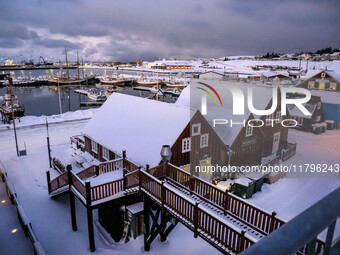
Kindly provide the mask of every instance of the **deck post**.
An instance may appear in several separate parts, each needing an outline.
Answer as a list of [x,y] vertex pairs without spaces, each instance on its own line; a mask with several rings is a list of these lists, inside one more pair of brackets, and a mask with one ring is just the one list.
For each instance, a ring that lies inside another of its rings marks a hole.
[[127,172],[125,168],[123,170],[123,190],[126,190],[126,180],[125,175],[126,177],[126,172]]
[[149,173],[149,168],[150,168],[149,164],[146,164],[146,172]]
[[48,190],[49,195],[51,193],[51,189],[50,180],[51,182],[50,176],[50,172],[48,171],[46,171],[47,182]]
[[142,191],[141,192],[142,185],[142,177],[141,166],[139,166],[138,171],[139,171],[138,174],[139,188],[139,194],[141,197]]
[[276,213],[274,210],[271,215],[271,219],[270,224],[269,233],[273,232],[274,230],[274,225],[276,214]]
[[167,238],[164,232],[165,232],[167,219],[166,212],[164,207],[166,195],[165,190],[164,183],[166,182],[162,181],[161,188],[161,227],[162,225],[160,232],[160,241],[162,242],[166,241]]
[[226,215],[227,214],[228,206],[228,202],[229,196],[228,191],[226,188],[225,195],[225,208],[224,206],[225,211],[224,214]]
[[69,194],[70,205],[71,215],[72,230],[75,231],[77,231],[76,211],[75,210],[75,202],[74,193],[73,193],[71,188],[72,184],[72,175],[71,171],[72,169],[72,165],[67,165],[68,176]]
[[243,251],[244,250],[245,236],[245,231],[243,230],[242,229],[240,239],[238,243],[239,245],[238,249],[238,253]]
[[87,211],[88,227],[89,243],[90,247],[90,251],[93,252],[95,251],[95,243],[94,236],[93,221],[93,217],[91,205],[91,189],[90,182],[88,181],[85,182],[86,192],[86,205]]
[[149,199],[146,194],[143,194],[144,206],[144,222],[145,226],[144,241],[144,251],[150,251],[150,244],[148,243],[148,239],[150,235],[150,221],[149,217],[150,203]]
[[126,168],[126,161],[125,163],[126,157],[126,150],[124,150],[122,151],[123,161],[123,169]]
[[198,234],[198,204],[196,201],[194,208],[193,222],[194,226],[194,238],[197,238]]

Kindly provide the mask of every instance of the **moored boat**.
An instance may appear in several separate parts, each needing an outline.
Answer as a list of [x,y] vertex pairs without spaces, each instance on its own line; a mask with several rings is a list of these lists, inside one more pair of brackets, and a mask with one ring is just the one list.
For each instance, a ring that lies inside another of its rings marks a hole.
[[94,89],[90,89],[89,91],[88,89],[88,93],[87,95],[89,99],[96,101],[105,101],[107,98],[104,92],[105,91]]
[[3,122],[7,122],[12,119],[12,112],[14,113],[14,117],[20,117],[24,116],[25,110],[24,106],[20,105],[19,106],[18,100],[13,100],[13,106],[12,108],[12,103],[10,91],[8,89],[6,93],[4,96],[5,103],[4,103],[0,106],[0,110]]

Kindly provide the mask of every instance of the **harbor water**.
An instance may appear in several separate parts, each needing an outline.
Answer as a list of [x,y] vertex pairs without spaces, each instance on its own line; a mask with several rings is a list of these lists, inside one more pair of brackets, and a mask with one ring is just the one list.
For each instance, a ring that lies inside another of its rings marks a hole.
[[[60,108],[59,103],[60,101],[62,113],[69,111],[75,111],[81,109],[96,108],[101,107],[95,105],[87,106],[82,103],[91,102],[86,95],[82,95],[74,92],[78,89],[87,90],[96,86],[77,85],[79,86],[61,86],[59,94],[57,86],[24,87],[13,87],[13,93],[20,104],[25,107],[25,115],[31,115],[35,116],[60,114]],[[60,71],[57,69],[46,69],[44,70],[18,70],[10,72],[12,78],[14,79],[20,76],[24,76],[37,77],[41,75],[48,76],[54,76]],[[84,75],[93,75],[97,76],[106,75],[111,75],[116,70],[96,69],[84,69]],[[137,91],[130,87],[126,87],[122,88],[119,88],[119,93],[122,93],[136,96],[149,97],[149,92]],[[3,87],[0,90],[0,104],[4,103],[3,96],[6,92],[7,88]],[[69,71],[71,76],[75,76],[79,74],[77,69],[70,69]],[[136,72],[128,72],[124,72],[126,74],[136,75]],[[79,69],[81,77],[83,71]],[[171,101],[168,97],[165,101]],[[119,70],[119,74],[123,72]]]

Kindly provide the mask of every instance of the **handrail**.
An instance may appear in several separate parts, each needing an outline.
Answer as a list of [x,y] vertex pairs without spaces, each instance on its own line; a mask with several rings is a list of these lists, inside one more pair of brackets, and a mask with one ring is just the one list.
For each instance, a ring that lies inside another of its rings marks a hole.
[[[333,225],[340,216],[340,205],[339,201],[340,193],[340,187],[295,217],[277,230],[261,240],[241,254],[244,255],[270,255],[274,254],[278,255],[295,254],[303,247],[309,244],[310,249],[314,249],[315,241],[314,241],[318,234],[328,227]],[[333,233],[328,232],[330,235],[326,242],[325,247],[329,248],[333,238]],[[316,248],[316,253],[320,252],[322,243],[319,242]],[[323,254],[327,254],[326,250]]]

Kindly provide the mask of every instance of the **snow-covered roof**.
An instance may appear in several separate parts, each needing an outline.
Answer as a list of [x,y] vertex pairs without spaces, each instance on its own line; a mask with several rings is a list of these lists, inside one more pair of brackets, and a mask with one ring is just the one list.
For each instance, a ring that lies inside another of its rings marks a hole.
[[289,75],[286,73],[269,71],[264,72],[262,74],[263,76],[268,78],[279,75],[285,76],[289,78]]
[[311,118],[316,108],[317,104],[308,103],[304,103],[303,105],[312,115],[306,115],[303,113],[301,111],[296,105],[287,105],[289,112],[291,116],[302,117],[302,118],[311,119]]
[[196,111],[189,108],[163,102],[117,93],[113,93],[104,104],[100,107],[84,129],[83,133],[110,150],[116,152],[121,153],[122,150],[126,150],[127,156],[129,158],[138,164],[144,166],[148,163],[151,167],[158,165],[161,159],[160,152],[163,145],[173,145]]
[[[217,106],[209,96],[207,101],[208,109],[208,114],[204,116],[212,127],[214,119],[222,119],[233,120],[233,122],[242,122],[245,118],[246,122],[251,115],[247,105],[247,100],[248,88],[251,87],[253,92],[254,106],[257,109],[266,109],[272,97],[272,87],[265,85],[228,81],[207,80],[193,79],[189,85],[182,92],[175,104],[177,105],[189,107],[201,110],[201,97],[205,92],[200,89],[195,89],[203,86],[198,82],[201,82],[213,86],[221,98],[222,104],[221,107],[218,100],[215,95],[218,104]],[[237,137],[244,125],[233,125],[232,129],[229,125],[216,125],[215,130],[225,144],[231,146]],[[228,84],[236,86],[241,89],[245,97],[245,103],[244,107],[245,111],[244,115],[233,115],[233,100],[231,92],[224,87]],[[261,116],[253,116],[258,118]]]
[[319,96],[321,99],[322,103],[333,104],[340,105],[340,92],[329,91],[311,90],[311,94],[314,96]]
[[340,82],[340,71],[336,70],[309,70],[306,74],[305,76],[301,77],[302,80],[306,80],[313,77],[314,76],[322,72],[324,72],[326,73],[339,82]]

